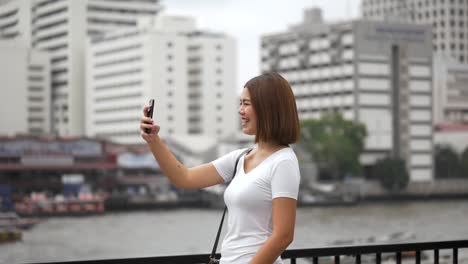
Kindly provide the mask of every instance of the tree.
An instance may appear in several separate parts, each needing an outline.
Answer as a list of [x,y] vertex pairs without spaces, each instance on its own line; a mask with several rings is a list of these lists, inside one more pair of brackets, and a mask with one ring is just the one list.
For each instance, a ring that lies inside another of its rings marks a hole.
[[466,178],[468,179],[468,146],[463,152],[461,155],[460,159],[461,171],[461,177]]
[[377,161],[374,167],[374,173],[378,178],[381,184],[386,190],[394,192],[402,190],[406,187],[409,181],[409,175],[406,168],[405,161],[399,158],[394,158],[386,157],[388,158],[381,159]]
[[341,179],[348,173],[356,175],[361,173],[362,168],[359,162],[359,157],[364,148],[364,139],[367,135],[366,128],[363,124],[346,120],[338,113],[325,114],[320,120],[304,120],[301,125],[302,143],[308,151],[310,151],[321,175],[329,175],[330,178],[337,179]]
[[446,145],[435,145],[435,167],[436,177],[441,178],[452,178],[459,177],[461,172],[460,160],[457,154],[450,146]]

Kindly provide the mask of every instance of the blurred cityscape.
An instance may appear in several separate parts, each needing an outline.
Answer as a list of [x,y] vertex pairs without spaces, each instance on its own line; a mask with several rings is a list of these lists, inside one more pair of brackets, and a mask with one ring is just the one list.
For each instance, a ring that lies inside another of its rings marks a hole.
[[[15,212],[21,216],[47,216],[100,214],[112,210],[184,207],[221,208],[224,185],[198,190],[177,190],[163,175],[140,135],[139,122],[143,108],[151,97],[156,99],[154,120],[161,126],[160,135],[180,161],[189,166],[208,162],[234,149],[253,145],[253,138],[242,134],[237,114],[238,96],[236,82],[238,49],[236,39],[225,32],[215,32],[198,28],[194,17],[164,14],[164,3],[158,0],[0,0],[0,178],[0,203],[2,211]],[[468,2],[464,0],[361,0],[361,18],[337,22],[324,21],[321,8],[304,6],[302,22],[290,25],[282,32],[265,32],[260,38],[260,72],[276,71],[291,83],[304,130],[300,142],[293,146],[300,160],[302,178],[299,205],[355,204],[364,201],[396,199],[468,198]]]

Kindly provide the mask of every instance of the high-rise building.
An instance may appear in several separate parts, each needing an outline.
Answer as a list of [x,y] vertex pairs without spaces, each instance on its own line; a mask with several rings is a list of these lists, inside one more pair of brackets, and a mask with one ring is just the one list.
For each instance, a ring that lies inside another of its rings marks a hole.
[[434,62],[433,102],[434,124],[449,123],[468,123],[468,106],[465,95],[468,91],[462,83],[468,79],[468,73],[466,70],[468,63],[468,1],[464,0],[429,1],[415,0],[400,0],[396,1],[376,0],[363,0],[362,5],[362,13],[363,17],[370,20],[403,21],[410,23],[431,25],[433,32],[433,40]]
[[318,118],[325,112],[341,112],[346,119],[360,122],[366,125],[368,133],[365,143],[365,150],[360,159],[365,166],[372,166],[379,158],[390,156],[402,158],[405,162],[412,181],[423,181],[433,179],[432,170],[433,136],[431,103],[432,97],[432,35],[430,26],[401,23],[388,23],[365,21],[360,20],[331,24],[323,23],[320,9],[310,9],[305,11],[305,17],[302,24],[291,26],[286,32],[264,35],[261,41],[262,71],[275,71],[284,75],[291,84],[296,97],[300,120]]
[[214,138],[222,138],[230,136],[236,129],[236,121],[235,66],[235,43],[233,39],[223,34],[203,32],[196,29],[194,19],[185,17],[159,16],[153,20],[142,20],[138,29],[114,31],[99,38],[90,39],[87,46],[86,121],[86,134],[90,136],[99,136],[121,143],[141,143],[139,123],[143,107],[151,97],[156,100],[154,119],[161,127],[160,136],[165,137],[172,135],[202,135]]
[[0,98],[0,135],[30,134],[34,135],[38,135],[50,133],[50,60],[49,55],[45,52],[32,49],[18,38],[14,40],[0,40],[0,92],[2,95]]
[[134,28],[138,25],[138,20],[145,17],[152,17],[159,13],[163,7],[159,4],[160,0],[135,0],[131,1],[113,0],[88,0],[87,11],[87,26],[88,34],[92,37],[96,37],[104,33],[119,29]]
[[5,38],[16,38],[21,35],[30,40],[30,46],[36,49],[49,52],[51,60],[51,77],[52,89],[51,94],[52,132],[61,135],[83,135],[85,130],[84,109],[84,49],[86,36],[98,37],[107,31],[124,28],[135,27],[137,19],[141,17],[151,17],[157,14],[161,8],[158,0],[141,0],[129,1],[107,0],[23,0],[19,1],[0,1],[0,34]]
[[434,104],[433,106],[434,124],[455,123],[468,123],[468,64],[462,64],[451,58],[440,56],[436,56],[434,59]]
[[395,0],[391,1],[387,0],[362,0],[362,5],[361,7],[363,18],[372,20],[403,21],[410,23],[432,25],[433,33],[433,50],[438,53],[448,55],[455,59],[461,63],[468,63],[468,1],[464,0]]
[[26,44],[30,46],[31,38],[31,24],[32,0],[2,0],[0,3],[0,39],[16,39],[20,38]]

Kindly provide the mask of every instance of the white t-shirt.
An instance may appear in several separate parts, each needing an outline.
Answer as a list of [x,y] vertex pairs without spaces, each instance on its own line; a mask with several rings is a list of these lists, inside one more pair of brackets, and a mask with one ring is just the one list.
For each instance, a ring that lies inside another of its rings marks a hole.
[[[245,264],[249,262],[270,236],[272,232],[272,199],[279,197],[289,197],[297,200],[300,178],[300,173],[297,158],[292,148],[288,147],[276,151],[259,164],[252,170],[246,174],[244,170],[244,156],[239,160],[236,175],[224,193],[224,197],[228,210],[227,232],[221,247],[221,264]],[[229,153],[211,162],[226,182],[231,181],[236,159],[245,149],[241,149]],[[275,263],[283,263],[279,257]]]

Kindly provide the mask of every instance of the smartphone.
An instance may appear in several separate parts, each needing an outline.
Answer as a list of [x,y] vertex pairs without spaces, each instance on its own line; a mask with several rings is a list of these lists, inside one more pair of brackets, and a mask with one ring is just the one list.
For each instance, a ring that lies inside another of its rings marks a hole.
[[[154,99],[150,99],[149,104],[150,106],[147,111],[146,116],[147,117],[148,117],[152,118],[153,117],[154,105],[155,101]],[[147,134],[151,133],[151,129],[147,129],[149,128],[145,129],[145,131]]]

